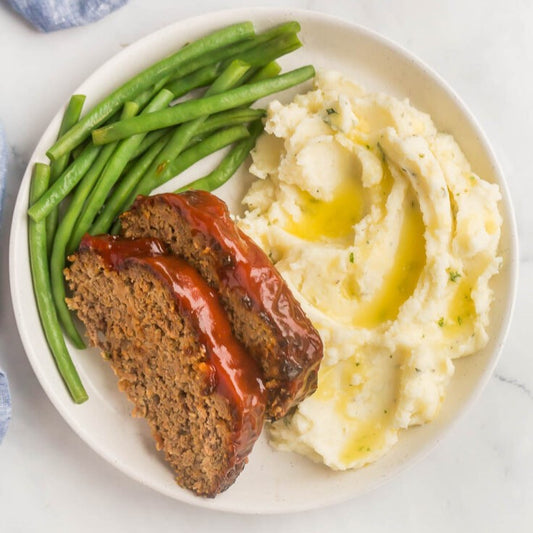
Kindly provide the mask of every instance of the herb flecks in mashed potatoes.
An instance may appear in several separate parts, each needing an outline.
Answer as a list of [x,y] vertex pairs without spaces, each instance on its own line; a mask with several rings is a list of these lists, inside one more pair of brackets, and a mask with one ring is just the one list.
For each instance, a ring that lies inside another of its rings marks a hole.
[[258,177],[244,198],[246,213],[238,222],[271,256],[320,333],[326,349],[316,394],[305,400],[290,418],[271,425],[269,433],[272,444],[278,448],[296,451],[337,469],[359,467],[382,456],[397,441],[399,430],[430,421],[437,415],[454,370],[453,359],[470,354],[485,346],[492,293],[488,283],[501,264],[497,254],[501,220],[497,205],[500,198],[498,187],[476,176],[452,136],[437,132],[431,118],[404,101],[379,93],[368,93],[336,72],[319,73],[313,90],[284,106],[275,100],[268,109],[265,131],[254,150],[251,172]]

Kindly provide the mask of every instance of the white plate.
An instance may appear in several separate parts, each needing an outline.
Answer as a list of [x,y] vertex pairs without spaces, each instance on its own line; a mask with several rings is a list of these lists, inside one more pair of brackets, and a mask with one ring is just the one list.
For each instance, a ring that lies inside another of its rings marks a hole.
[[[484,135],[472,116],[451,89],[430,69],[401,48],[373,32],[328,16],[311,12],[273,9],[244,9],[214,13],[178,22],[154,33],[127,48],[98,69],[77,91],[88,95],[86,108],[144,67],[170,53],[184,43],[215,29],[237,21],[252,20],[259,30],[294,18],[302,24],[303,48],[281,60],[285,71],[311,62],[317,68],[338,69],[371,89],[383,90],[399,97],[408,97],[416,107],[431,114],[439,129],[451,132],[460,144],[477,173],[487,180],[499,183],[502,189],[504,224],[501,245],[504,266],[494,283],[496,297],[491,318],[491,340],[483,352],[458,361],[455,375],[439,418],[430,424],[403,432],[399,442],[384,459],[359,471],[334,472],[294,454],[272,451],[263,438],[258,442],[243,473],[229,490],[212,500],[199,498],[176,485],[171,472],[155,449],[144,421],[129,417],[130,406],[117,389],[112,371],[94,350],[77,351],[71,347],[71,353],[90,397],[84,405],[75,405],[70,399],[47,350],[32,291],[28,257],[26,212],[31,169],[35,161],[46,161],[45,150],[53,144],[61,116],[59,112],[41,138],[24,176],[14,212],[10,245],[10,268],[12,296],[17,323],[26,352],[37,376],[52,402],[70,425],[91,447],[112,464],[133,478],[172,498],[209,508],[247,513],[275,513],[315,508],[349,499],[373,489],[427,453],[480,393],[495,365],[507,331],[513,307],[517,276],[517,239],[513,213],[503,176]],[[243,171],[222,189],[220,195],[236,208],[247,173]],[[197,167],[193,171],[197,176],[204,170]]]

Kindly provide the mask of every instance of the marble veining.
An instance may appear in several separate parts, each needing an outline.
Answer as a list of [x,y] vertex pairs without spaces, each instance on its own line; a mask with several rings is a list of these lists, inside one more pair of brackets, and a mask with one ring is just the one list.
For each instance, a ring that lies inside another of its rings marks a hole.
[[494,377],[495,379],[502,383],[509,385],[515,389],[526,395],[529,399],[533,401],[533,394],[531,390],[523,383],[517,379],[508,377],[495,372]]

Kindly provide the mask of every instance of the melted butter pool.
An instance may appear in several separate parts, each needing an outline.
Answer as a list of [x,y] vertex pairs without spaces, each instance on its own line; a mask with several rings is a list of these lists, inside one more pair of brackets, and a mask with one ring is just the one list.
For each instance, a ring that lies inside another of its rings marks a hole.
[[291,219],[285,228],[288,232],[300,238],[308,241],[335,240],[352,240],[354,233],[353,227],[364,215],[364,193],[362,185],[358,179],[350,179],[345,181],[335,192],[334,198],[330,201],[318,200],[305,191],[301,192],[299,206],[301,210],[301,215],[298,220]]
[[420,208],[417,200],[412,192],[406,196],[406,206],[398,245],[393,263],[390,269],[385,275],[381,287],[371,299],[365,302],[361,303],[353,317],[353,325],[362,328],[373,328],[388,320],[393,320],[397,317],[400,307],[413,293],[417,285],[419,277],[426,262],[425,243],[424,233],[425,229]]
[[340,362],[333,367],[321,369],[319,375],[319,386],[313,398],[322,402],[329,403],[334,406],[334,414],[346,429],[344,440],[345,444],[340,451],[339,459],[342,463],[348,465],[366,459],[371,453],[383,449],[386,443],[387,436],[390,432],[392,408],[388,403],[384,403],[385,409],[373,413],[369,412],[362,419],[353,412],[351,405],[357,398],[368,379],[364,364],[359,362],[355,356]]

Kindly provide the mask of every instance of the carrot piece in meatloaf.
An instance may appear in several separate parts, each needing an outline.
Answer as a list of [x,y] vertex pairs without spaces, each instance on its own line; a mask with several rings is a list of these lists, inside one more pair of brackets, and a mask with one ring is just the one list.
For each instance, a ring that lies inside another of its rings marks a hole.
[[152,238],[129,240],[108,236],[91,237],[86,235],[65,274],[74,295],[67,302],[84,323],[91,341],[104,352],[119,380],[119,386],[134,404],[134,414],[147,420],[157,445],[175,471],[178,484],[199,494],[212,497],[232,484],[245,465],[246,459],[261,431],[264,419],[266,396],[258,365],[244,350],[234,337],[227,317],[214,292],[196,271],[182,259],[167,254],[166,245]]
[[306,397],[315,391],[317,384],[317,373],[323,354],[321,339],[290,290],[264,252],[232,222],[225,203],[212,194],[202,191],[188,191],[180,194],[164,194],[138,198],[130,210],[121,216],[122,233],[127,238],[155,237],[164,242],[174,254],[183,257],[198,270],[211,287],[218,293],[232,325],[234,334],[260,365],[268,394],[267,417],[271,419],[281,418]]

